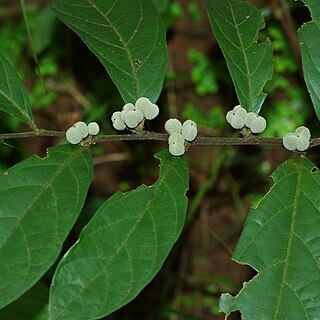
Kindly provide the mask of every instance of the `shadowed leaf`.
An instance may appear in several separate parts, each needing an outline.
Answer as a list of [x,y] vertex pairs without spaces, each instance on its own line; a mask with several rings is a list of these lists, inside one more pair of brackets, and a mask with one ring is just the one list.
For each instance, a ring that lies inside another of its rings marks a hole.
[[48,320],[48,304],[49,288],[43,284],[39,282],[22,296],[17,300],[12,303],[0,311],[0,320]]

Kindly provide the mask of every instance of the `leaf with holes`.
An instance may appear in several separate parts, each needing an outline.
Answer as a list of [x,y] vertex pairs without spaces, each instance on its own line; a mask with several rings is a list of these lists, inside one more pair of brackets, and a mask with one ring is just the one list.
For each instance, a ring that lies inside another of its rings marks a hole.
[[81,37],[81,38],[101,61],[120,92],[125,102],[135,102],[139,97],[144,96],[155,102],[158,98],[162,89],[167,63],[167,52],[164,26],[160,15],[156,9],[149,1],[141,0],[106,0],[102,1],[94,0],[51,0],[51,6],[56,15],[68,26]]
[[1,110],[15,117],[28,124],[33,130],[37,129],[35,122],[34,122],[29,99],[28,95],[18,75],[14,69],[0,51],[0,110]]
[[19,163],[8,170],[0,179],[0,308],[16,299],[32,286],[48,269],[54,262],[58,256],[64,241],[75,221],[83,205],[92,177],[92,159],[89,151],[85,148],[79,146],[61,145],[48,149],[48,156],[43,159],[33,156]]
[[185,219],[187,204],[186,192],[188,187],[188,165],[185,157],[177,158],[170,155],[168,151],[163,151],[156,156],[161,160],[159,180],[151,186],[143,185],[132,191],[125,193],[118,192],[104,203],[81,233],[79,241],[71,248],[59,264],[55,273],[51,287],[49,309],[50,319],[76,319],[81,320],[96,319],[109,314],[129,302],[149,283],[159,270],[181,232]]
[[257,209],[252,209],[248,217],[243,231],[233,256],[234,260],[242,264],[248,264],[258,271],[258,275],[248,283],[245,283],[243,289],[236,297],[226,294],[220,298],[220,310],[227,314],[238,309],[242,314],[242,320],[258,320],[267,319],[282,320],[286,319],[297,320],[318,319],[320,312],[320,198],[319,190],[320,178],[318,169],[309,159],[302,157],[291,159],[284,163],[273,173],[274,185],[262,201]]
[[251,4],[238,0],[207,0],[207,9],[214,34],[221,48],[227,63],[236,91],[241,106],[250,111],[258,113],[267,95],[262,91],[266,83],[272,77],[273,67],[273,56],[271,44],[268,40],[262,43],[257,43],[258,35],[260,29],[264,28],[265,23],[260,11]]
[[302,0],[308,6],[312,16],[312,21],[304,24],[298,31],[301,48],[303,70],[306,84],[312,100],[315,111],[319,120],[320,120],[320,57],[319,53],[320,49],[320,42],[314,40],[320,38],[320,9],[318,0]]

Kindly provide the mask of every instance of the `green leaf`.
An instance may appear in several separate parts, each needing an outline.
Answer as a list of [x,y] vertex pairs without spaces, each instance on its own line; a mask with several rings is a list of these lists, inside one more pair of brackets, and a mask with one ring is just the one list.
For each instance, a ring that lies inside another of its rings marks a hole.
[[116,85],[125,102],[135,102],[139,97],[144,96],[155,102],[158,98],[162,89],[167,63],[167,52],[164,26],[160,15],[156,9],[149,1],[143,0],[76,0],[72,1],[66,0],[51,0],[51,6],[56,15],[68,26],[79,35],[92,51],[100,60]]
[[320,57],[319,53],[320,49],[320,43],[318,40],[320,37],[320,8],[318,0],[302,0],[308,6],[312,16],[312,21],[304,24],[298,31],[299,38],[301,47],[302,63],[305,80],[306,84],[312,100],[315,111],[319,120],[320,120]]
[[259,112],[266,96],[263,89],[267,81],[272,78],[273,66],[272,56],[273,57],[271,42],[268,40],[262,43],[257,43],[258,35],[260,29],[264,28],[265,23],[260,11],[251,4],[237,0],[207,0],[207,8],[213,32],[221,48],[227,63],[228,68],[232,78],[240,104],[249,111]]
[[14,69],[6,59],[0,51],[0,110],[1,110],[21,120],[29,125],[33,130],[37,129],[36,125],[33,119],[30,102],[26,90],[23,85],[18,75]]
[[48,156],[43,159],[33,156],[17,164],[0,177],[0,308],[16,299],[33,285],[48,269],[54,262],[58,256],[64,241],[75,221],[83,205],[92,177],[92,159],[90,153],[86,148],[67,145],[61,145],[48,149]]
[[154,5],[158,10],[161,14],[162,13],[166,12],[169,6],[169,0],[151,0]]
[[220,310],[228,314],[235,310],[240,310],[243,320],[256,320],[267,319],[282,320],[286,319],[297,320],[317,319],[320,314],[320,197],[319,189],[320,177],[318,168],[307,158],[301,157],[291,159],[284,163],[273,173],[274,185],[262,201],[257,209],[251,209],[242,234],[232,258],[242,264],[248,264],[258,271],[258,275],[248,283],[245,283],[239,294],[234,298],[228,294],[221,297],[220,304]]
[[103,204],[89,223],[83,230],[78,241],[68,252],[58,265],[51,287],[49,309],[50,319],[76,319],[81,320],[96,319],[109,314],[132,300],[153,278],[160,269],[169,252],[180,234],[184,224],[187,205],[187,199],[185,195],[188,187],[188,165],[185,157],[179,158],[172,157],[167,150],[156,155],[161,161],[159,180],[151,186],[143,185],[132,191],[125,193],[117,192]]
[[45,7],[38,16],[37,19],[35,29],[33,33],[33,42],[34,50],[37,55],[40,55],[50,44],[52,40],[52,38],[54,34],[54,28],[57,20],[50,7]]
[[39,282],[22,296],[17,300],[12,303],[0,311],[0,320],[48,320],[48,304],[49,288],[40,282]]

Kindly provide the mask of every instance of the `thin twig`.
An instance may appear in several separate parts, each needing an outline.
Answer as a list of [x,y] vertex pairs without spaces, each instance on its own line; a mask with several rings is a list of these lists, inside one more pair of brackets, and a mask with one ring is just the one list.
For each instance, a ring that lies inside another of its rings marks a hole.
[[[255,136],[235,138],[233,137],[203,137],[199,136],[192,142],[188,144],[193,145],[206,145],[208,146],[221,145],[225,146],[230,145],[265,145],[282,146],[282,138],[261,137]],[[99,135],[91,138],[94,143],[125,141],[167,141],[169,136],[168,134],[143,131],[141,133],[123,134]],[[60,131],[55,131],[43,129],[39,129],[35,131],[15,133],[10,133],[0,134],[0,141],[15,139],[37,137],[64,137],[66,132]],[[320,138],[315,138],[310,140],[310,147],[320,146]]]

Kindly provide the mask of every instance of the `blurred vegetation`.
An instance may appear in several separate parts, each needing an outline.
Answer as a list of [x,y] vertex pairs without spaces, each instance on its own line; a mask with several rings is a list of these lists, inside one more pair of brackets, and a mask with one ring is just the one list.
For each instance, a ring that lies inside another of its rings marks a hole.
[[[216,274],[211,258],[213,249],[222,247],[224,252],[235,244],[250,205],[256,206],[271,183],[268,177],[275,167],[290,154],[279,148],[276,153],[271,148],[250,147],[244,148],[207,148],[190,150],[191,181],[189,215],[186,231],[158,277],[137,299],[107,319],[220,319],[217,310],[218,298],[222,292],[238,291],[241,286],[241,280],[236,281],[229,275]],[[77,37],[53,16],[45,1],[27,1],[28,25],[39,64],[37,68],[26,32],[26,23],[17,4],[9,2],[0,8],[0,50],[16,68],[28,90],[39,127],[50,125],[53,129],[64,130],[78,120],[99,122],[103,132],[114,132],[108,120],[114,111],[120,109],[123,103],[114,85],[99,62]],[[150,130],[163,132],[163,123],[170,116],[192,119],[198,123],[201,134],[227,135],[236,134],[226,125],[225,113],[238,104],[223,56],[212,36],[204,9],[204,1],[152,0],[161,13],[168,32],[168,46],[174,46],[176,40],[187,42],[188,50],[180,49],[177,60],[185,56],[190,69],[186,72],[176,69],[174,65],[169,67],[159,105],[162,111],[158,122],[147,124]],[[268,98],[261,112],[268,122],[267,130],[262,135],[279,137],[301,125],[308,124],[317,135],[319,131],[314,113],[303,81],[298,63],[294,56],[284,27],[267,0],[262,2],[261,9],[267,20],[267,27],[261,34],[261,38],[269,37],[272,41],[275,65],[273,78],[267,85]],[[127,191],[142,183],[151,183],[157,178],[156,164],[151,155],[163,148],[163,144],[122,143],[115,145],[97,145],[92,148],[97,173],[86,205],[66,244],[70,245],[76,240],[80,231],[106,196],[117,190]],[[197,229],[195,239],[204,232],[197,228],[197,222],[207,209],[222,217],[209,231],[207,247],[196,249],[197,255],[183,261],[183,255],[194,242],[192,230]],[[30,154],[30,145],[26,140],[0,144],[0,173],[7,168]],[[0,113],[1,132],[15,132],[28,129],[15,119]],[[302,7],[289,0],[289,9],[292,15],[309,19]],[[40,144],[33,148],[32,152],[42,153],[44,148],[58,141],[48,140],[46,144]],[[219,269],[241,268],[236,266],[223,265]],[[44,278],[48,282],[51,276],[50,271]],[[203,314],[195,312],[195,306],[202,310]],[[181,24],[185,29],[184,33],[178,28]],[[247,279],[253,272],[246,271]],[[197,47],[196,42],[201,40],[202,44]],[[226,263],[231,263],[229,255]]]

